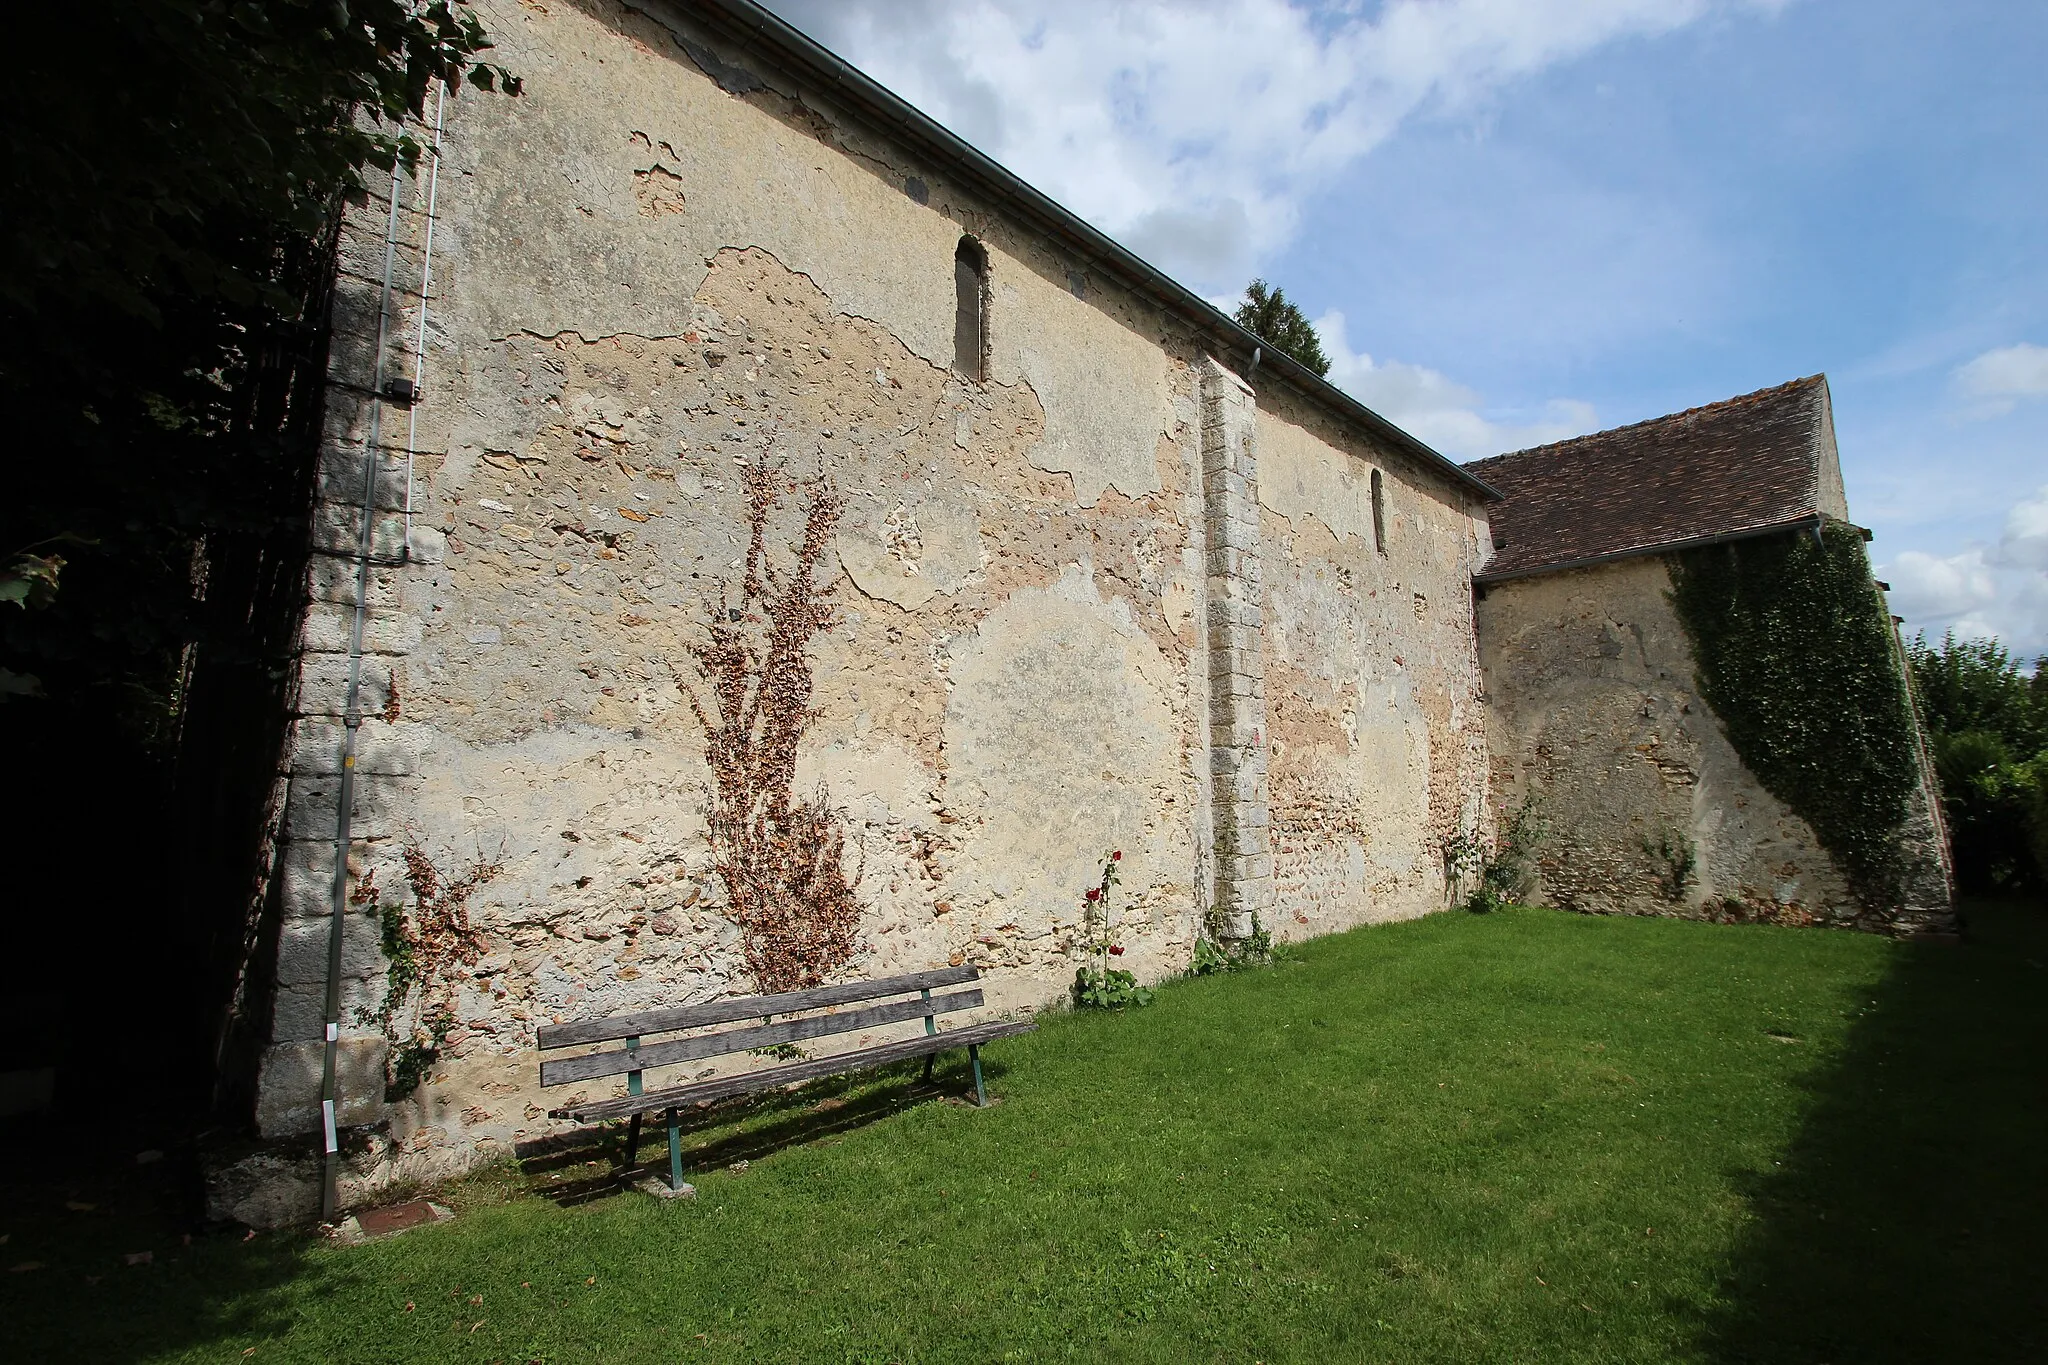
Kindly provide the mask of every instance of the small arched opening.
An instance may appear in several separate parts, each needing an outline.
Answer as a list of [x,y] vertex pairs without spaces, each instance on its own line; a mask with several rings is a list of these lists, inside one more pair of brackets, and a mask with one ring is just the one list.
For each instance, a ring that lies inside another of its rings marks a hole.
[[1382,555],[1386,554],[1385,505],[1384,482],[1382,472],[1375,468],[1370,475],[1370,496],[1373,532],[1376,551]]
[[971,236],[963,236],[955,251],[956,308],[954,334],[954,369],[967,379],[978,382],[984,379],[987,349],[988,259],[984,246]]

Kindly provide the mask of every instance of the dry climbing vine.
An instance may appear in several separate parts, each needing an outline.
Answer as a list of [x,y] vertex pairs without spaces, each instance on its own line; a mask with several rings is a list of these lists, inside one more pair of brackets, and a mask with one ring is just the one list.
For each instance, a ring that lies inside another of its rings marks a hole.
[[[475,892],[502,872],[503,861],[478,855],[457,878],[445,878],[418,843],[408,838],[402,851],[414,907],[410,910],[392,903],[379,908],[383,948],[388,963],[386,995],[380,1009],[361,1011],[357,1022],[380,1024],[391,1044],[387,1057],[386,1101],[400,1100],[415,1090],[430,1070],[456,1021],[455,1002],[460,970],[474,967],[488,947],[483,933],[470,924],[468,904]],[[373,872],[351,896],[358,905],[373,904],[377,894]]]
[[761,464],[744,467],[741,478],[748,509],[749,539],[740,582],[723,584],[702,639],[691,647],[709,693],[708,705],[690,688],[688,700],[703,730],[714,786],[707,822],[714,864],[729,892],[731,917],[741,930],[747,965],[762,992],[787,991],[817,984],[856,953],[861,905],[844,868],[844,824],[822,788],[801,800],[792,798],[798,745],[815,716],[810,643],[833,623],[834,612],[817,577],[845,503],[822,478],[809,484],[809,505],[793,566],[777,571],[767,551],[771,517],[791,483],[782,472]]

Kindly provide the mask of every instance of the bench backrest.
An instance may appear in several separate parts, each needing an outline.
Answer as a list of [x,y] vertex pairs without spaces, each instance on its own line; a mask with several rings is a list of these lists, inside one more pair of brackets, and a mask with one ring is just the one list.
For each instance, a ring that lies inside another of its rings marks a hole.
[[[542,1062],[541,1084],[547,1087],[626,1073],[636,1094],[641,1070],[878,1027],[923,1018],[928,1033],[936,1031],[935,1015],[981,1007],[984,1002],[979,988],[934,996],[934,990],[978,981],[978,969],[964,966],[779,994],[730,998],[701,1004],[545,1026],[537,1031],[541,1052],[621,1041],[621,1048],[596,1050]],[[684,1033],[745,1020],[761,1020],[752,1026],[648,1043],[649,1036]],[[838,1007],[871,1001],[887,1001],[847,1011]]]

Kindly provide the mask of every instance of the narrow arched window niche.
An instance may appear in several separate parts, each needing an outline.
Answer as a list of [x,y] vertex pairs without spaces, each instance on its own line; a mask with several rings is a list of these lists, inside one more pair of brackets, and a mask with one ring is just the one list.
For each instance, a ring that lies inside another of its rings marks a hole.
[[1385,521],[1385,499],[1383,474],[1379,469],[1373,469],[1370,478],[1370,498],[1374,539],[1376,551],[1384,556],[1387,552]]
[[955,262],[956,306],[954,333],[954,369],[967,379],[978,382],[985,378],[987,348],[988,258],[985,247],[972,236],[962,236],[956,249]]

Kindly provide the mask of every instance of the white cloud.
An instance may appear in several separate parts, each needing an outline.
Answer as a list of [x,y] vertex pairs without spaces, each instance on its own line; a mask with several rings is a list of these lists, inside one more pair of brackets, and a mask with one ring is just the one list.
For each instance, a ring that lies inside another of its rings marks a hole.
[[1291,238],[1303,199],[1422,111],[1465,112],[1520,79],[1621,38],[1669,33],[1719,9],[1776,9],[1782,0],[1389,0],[1370,9],[1347,0],[1318,9],[1272,0],[771,0],[771,7],[1069,207],[1201,289],[1231,288]]
[[1907,621],[1907,631],[1938,635],[1950,629],[1963,638],[1999,637],[2015,654],[2029,659],[2048,652],[2048,484],[2011,508],[1996,546],[1974,546],[1952,555],[1939,556],[1916,550],[1902,551],[1878,572],[1892,584],[1892,608]]
[[1902,552],[1882,570],[1892,585],[1891,601],[1896,612],[1914,621],[1953,621],[1981,610],[1998,600],[1998,585],[1982,549],[1972,549],[1942,558],[1916,549]]
[[1432,368],[1396,361],[1375,361],[1370,354],[1349,350],[1344,314],[1333,309],[1315,323],[1324,352],[1332,361],[1329,380],[1441,453],[1464,461],[1540,445],[1594,429],[1596,419],[1592,405],[1577,400],[1551,400],[1538,421],[1521,423],[1495,421],[1483,415],[1480,395]]
[[2002,563],[2010,567],[2048,572],[2048,486],[2043,486],[2033,497],[2014,506],[2008,514],[1999,552]]
[[2017,399],[2048,395],[2048,347],[2021,343],[1985,352],[1957,369],[1954,376],[1955,388],[1971,401],[1969,415],[1983,417],[1998,416],[2012,410]]

